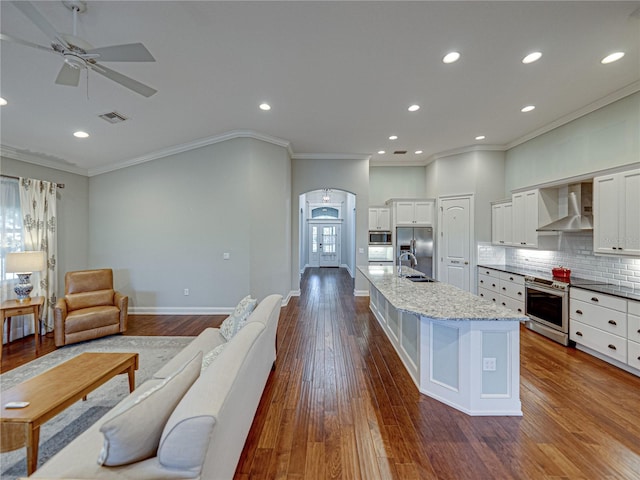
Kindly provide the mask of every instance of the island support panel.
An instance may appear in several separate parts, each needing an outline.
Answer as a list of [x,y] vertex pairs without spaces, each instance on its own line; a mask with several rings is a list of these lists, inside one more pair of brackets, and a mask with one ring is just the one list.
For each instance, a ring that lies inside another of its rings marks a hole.
[[522,416],[519,394],[519,321],[463,320],[439,320],[396,309],[372,284],[370,290],[370,307],[421,393],[425,394],[465,413],[474,416]]

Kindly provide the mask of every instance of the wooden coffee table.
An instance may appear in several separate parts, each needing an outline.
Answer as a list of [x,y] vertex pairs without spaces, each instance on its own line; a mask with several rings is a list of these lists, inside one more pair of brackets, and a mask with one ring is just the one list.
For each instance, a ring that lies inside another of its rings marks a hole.
[[[0,451],[4,452],[26,446],[27,471],[29,475],[35,471],[37,466],[40,426],[80,399],[85,399],[88,394],[118,374],[128,373],[130,393],[135,389],[135,372],[138,368],[138,353],[83,353],[45,372],[7,390],[2,392],[2,406],[0,419],[2,430]],[[16,401],[29,401],[29,406],[19,409],[6,409],[5,404]]]

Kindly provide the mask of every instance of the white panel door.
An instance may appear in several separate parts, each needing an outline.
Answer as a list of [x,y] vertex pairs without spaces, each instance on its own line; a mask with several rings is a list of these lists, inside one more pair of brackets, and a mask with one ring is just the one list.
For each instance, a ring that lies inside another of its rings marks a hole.
[[453,285],[466,291],[470,291],[471,236],[471,217],[470,196],[441,199],[441,233],[440,238],[441,258],[441,267],[439,271],[439,280]]

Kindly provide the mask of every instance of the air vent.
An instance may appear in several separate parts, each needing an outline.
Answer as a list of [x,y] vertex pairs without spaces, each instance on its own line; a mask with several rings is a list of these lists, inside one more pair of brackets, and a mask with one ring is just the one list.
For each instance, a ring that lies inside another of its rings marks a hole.
[[128,119],[128,118],[117,112],[113,111],[114,112],[111,112],[99,115],[99,117],[107,121],[108,122],[113,124],[122,122]]
[[407,153],[407,151],[405,150],[397,150],[393,152],[396,155],[403,155]]

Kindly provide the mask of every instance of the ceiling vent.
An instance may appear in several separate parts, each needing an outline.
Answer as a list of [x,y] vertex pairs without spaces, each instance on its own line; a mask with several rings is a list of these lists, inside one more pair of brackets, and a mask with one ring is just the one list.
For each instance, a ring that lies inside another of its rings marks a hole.
[[405,150],[397,150],[393,152],[395,156],[396,155],[403,155],[407,153],[407,151]]
[[123,122],[123,121],[127,120],[127,117],[126,117],[121,114],[117,112],[113,111],[114,112],[111,112],[99,115],[99,117],[112,124]]

